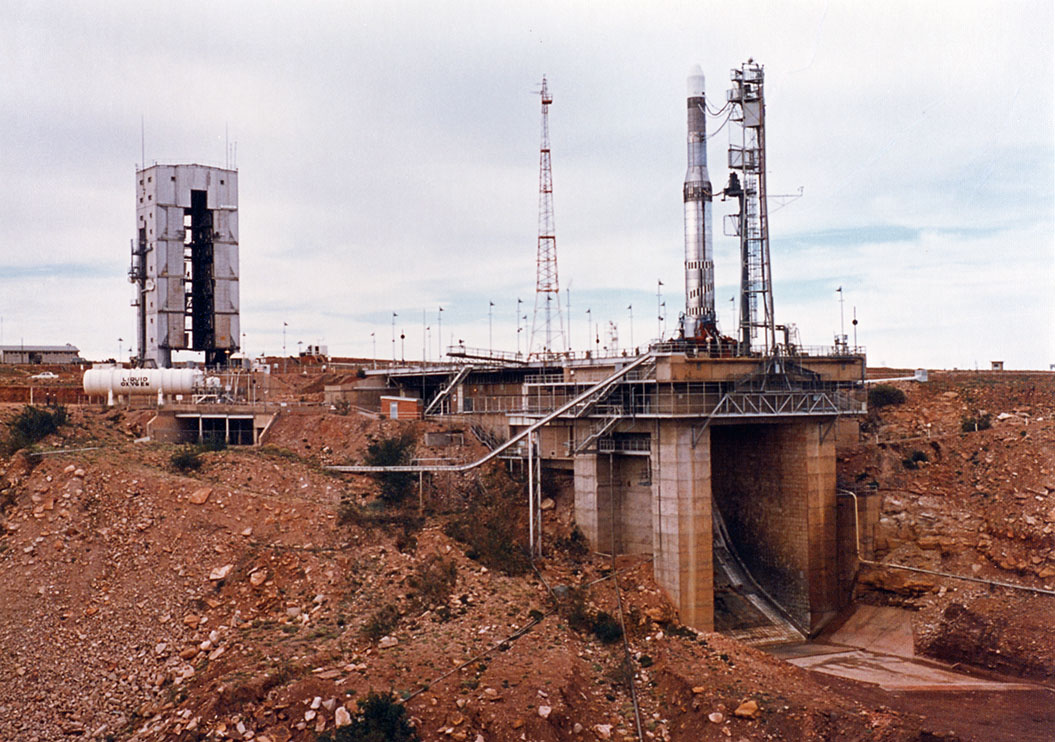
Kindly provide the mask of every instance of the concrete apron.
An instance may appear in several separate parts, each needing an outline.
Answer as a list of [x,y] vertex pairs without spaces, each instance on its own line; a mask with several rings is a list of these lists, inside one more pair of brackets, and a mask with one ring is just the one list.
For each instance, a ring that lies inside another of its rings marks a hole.
[[1041,686],[1025,683],[1005,682],[967,675],[941,663],[918,657],[914,654],[910,612],[900,608],[860,605],[845,624],[823,641],[764,648],[771,654],[801,668],[875,685],[887,691],[993,691],[1037,689]]

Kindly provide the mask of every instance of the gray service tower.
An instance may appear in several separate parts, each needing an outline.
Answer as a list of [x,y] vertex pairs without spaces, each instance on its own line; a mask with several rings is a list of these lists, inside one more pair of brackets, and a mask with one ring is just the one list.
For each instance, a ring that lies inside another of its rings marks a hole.
[[173,350],[204,351],[206,367],[226,366],[231,354],[239,349],[239,281],[237,197],[237,170],[193,164],[155,165],[137,171],[137,237],[132,244],[132,262],[128,277],[136,286],[133,304],[137,307],[138,365],[170,368]]
[[717,333],[716,329],[712,235],[712,190],[707,167],[705,89],[705,79],[700,65],[695,65],[688,76],[687,107],[688,130],[687,141],[688,166],[683,187],[685,243],[685,285],[686,305],[681,328],[684,338],[689,339]]

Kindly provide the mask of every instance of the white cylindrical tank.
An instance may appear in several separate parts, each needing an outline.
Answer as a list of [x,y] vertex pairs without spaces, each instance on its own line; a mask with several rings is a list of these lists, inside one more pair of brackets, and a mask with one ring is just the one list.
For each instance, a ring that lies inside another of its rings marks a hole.
[[86,394],[112,396],[191,394],[196,386],[200,385],[204,377],[203,371],[191,369],[129,369],[112,366],[86,370],[83,379],[83,389]]

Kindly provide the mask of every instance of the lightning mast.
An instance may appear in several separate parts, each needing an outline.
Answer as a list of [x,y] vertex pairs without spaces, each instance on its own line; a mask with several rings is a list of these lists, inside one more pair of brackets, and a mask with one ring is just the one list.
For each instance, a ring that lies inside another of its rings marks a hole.
[[540,91],[542,108],[540,164],[536,295],[531,335],[528,348],[530,355],[544,355],[564,350],[566,345],[561,314],[552,192],[552,177],[548,120],[548,110],[552,100],[544,75]]
[[739,340],[740,354],[751,353],[752,340],[762,334],[761,351],[766,357],[777,352],[771,272],[766,183],[764,68],[750,60],[731,72],[732,87],[728,92],[728,100],[732,107],[730,137],[728,164],[731,171],[729,184],[724,194],[739,201],[739,213],[726,217],[727,233],[740,238],[741,270]]

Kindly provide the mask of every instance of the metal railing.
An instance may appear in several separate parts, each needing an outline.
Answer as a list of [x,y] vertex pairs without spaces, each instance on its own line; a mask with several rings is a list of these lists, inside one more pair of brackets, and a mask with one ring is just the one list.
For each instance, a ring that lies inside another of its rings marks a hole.
[[[730,391],[727,384],[697,382],[686,384],[618,384],[600,400],[592,401],[588,396],[564,416],[606,418],[616,415],[623,417],[764,417],[842,414],[864,414],[867,410],[865,402],[834,388],[823,388],[802,390]],[[464,412],[508,412],[533,416],[547,414],[583,394],[577,384],[564,387],[536,387],[529,394],[492,396],[487,394],[464,399]]]
[[651,438],[631,438],[610,437],[598,439],[598,451],[601,453],[647,453],[651,452]]
[[815,415],[855,413],[865,413],[864,403],[834,391],[749,391],[726,393],[715,407],[712,415],[719,417],[757,417]]
[[452,345],[447,348],[447,356],[454,358],[490,359],[499,362],[508,362],[520,364],[529,363],[555,363],[578,360],[594,360],[601,361],[623,359],[631,362],[640,355],[640,349],[622,349],[610,351],[606,349],[598,351],[563,351],[524,353],[472,347],[461,345]]
[[[765,355],[759,350],[746,354],[738,354],[733,346],[714,344],[709,345],[681,340],[672,340],[652,344],[649,349],[657,354],[685,353],[688,357],[725,358],[740,360],[762,359]],[[779,344],[776,353],[768,355],[796,358],[801,357],[849,357],[865,355],[865,347],[839,344],[828,346],[810,346],[795,344]]]

